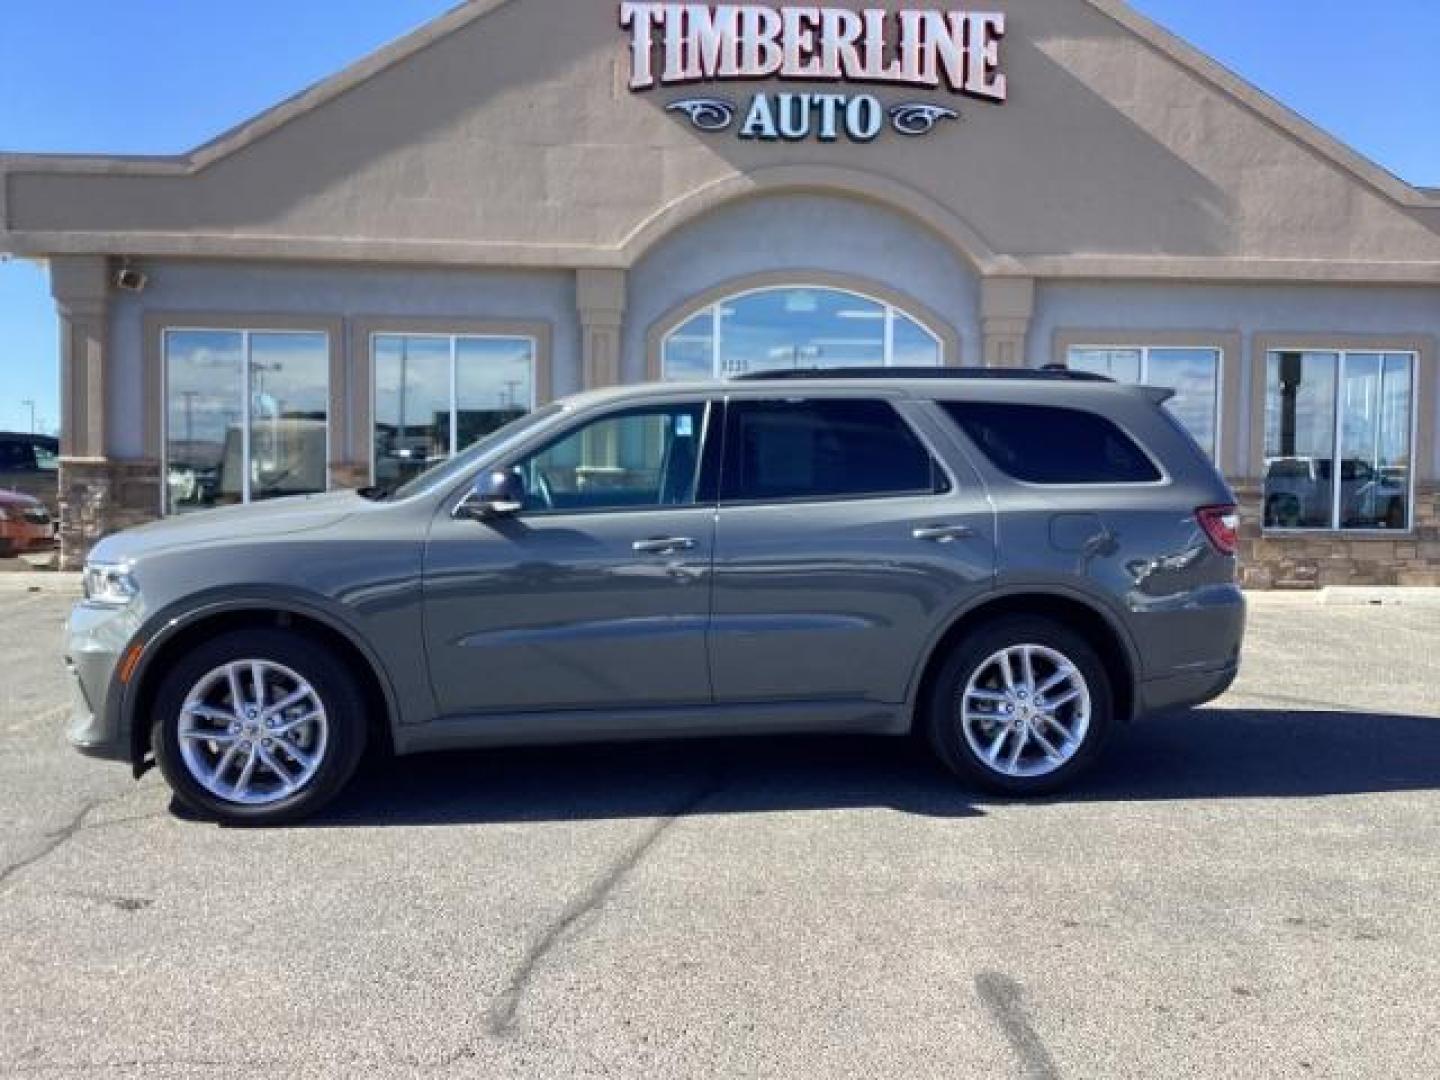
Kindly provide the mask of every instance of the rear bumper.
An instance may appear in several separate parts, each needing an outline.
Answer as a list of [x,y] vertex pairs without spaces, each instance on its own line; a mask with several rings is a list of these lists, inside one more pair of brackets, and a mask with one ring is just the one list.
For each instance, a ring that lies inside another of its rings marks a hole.
[[1136,714],[1141,717],[1155,713],[1196,706],[1212,700],[1226,692],[1233,683],[1238,673],[1238,662],[1231,662],[1217,668],[1183,673],[1140,683],[1137,689]]

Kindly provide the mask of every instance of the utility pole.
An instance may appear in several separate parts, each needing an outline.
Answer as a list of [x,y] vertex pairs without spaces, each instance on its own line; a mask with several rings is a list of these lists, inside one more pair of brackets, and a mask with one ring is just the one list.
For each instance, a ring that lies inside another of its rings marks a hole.
[[36,402],[32,399],[26,399],[21,401],[22,406],[28,406],[30,414],[30,434],[36,434]]

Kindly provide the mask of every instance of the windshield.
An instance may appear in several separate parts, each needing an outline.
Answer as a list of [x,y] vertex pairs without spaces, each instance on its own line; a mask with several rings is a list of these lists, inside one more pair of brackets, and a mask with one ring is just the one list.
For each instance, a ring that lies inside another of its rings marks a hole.
[[563,403],[552,403],[534,412],[518,418],[480,439],[452,458],[429,469],[389,492],[386,497],[396,499],[404,499],[449,482],[465,473],[480,458],[528,434],[532,430],[541,426],[566,409]]

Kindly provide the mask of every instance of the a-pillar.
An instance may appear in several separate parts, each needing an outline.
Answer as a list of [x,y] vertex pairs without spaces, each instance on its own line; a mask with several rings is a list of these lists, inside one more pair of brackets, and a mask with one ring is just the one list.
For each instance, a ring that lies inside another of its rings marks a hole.
[[983,279],[981,299],[981,319],[984,342],[983,355],[985,366],[1004,368],[1024,367],[1026,360],[1026,341],[1034,306],[1034,279],[1026,277],[991,277]]

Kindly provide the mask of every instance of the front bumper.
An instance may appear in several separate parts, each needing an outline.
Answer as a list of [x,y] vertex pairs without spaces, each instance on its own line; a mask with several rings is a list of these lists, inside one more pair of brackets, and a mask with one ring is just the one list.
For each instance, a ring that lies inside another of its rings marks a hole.
[[123,726],[121,702],[124,687],[116,677],[117,667],[139,629],[138,618],[127,608],[99,607],[82,601],[73,608],[66,627],[65,662],[72,676],[72,707],[67,732],[68,741],[79,751],[93,757],[128,762],[132,759],[130,732]]

